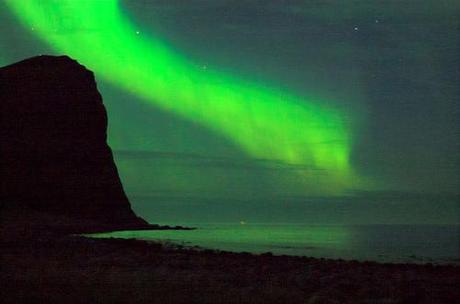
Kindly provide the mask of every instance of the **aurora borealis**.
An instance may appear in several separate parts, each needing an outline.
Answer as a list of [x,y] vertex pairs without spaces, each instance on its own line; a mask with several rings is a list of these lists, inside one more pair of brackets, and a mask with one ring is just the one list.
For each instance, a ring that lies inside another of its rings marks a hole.
[[[202,125],[236,143],[243,151],[256,158],[279,160],[289,164],[306,164],[316,168],[327,170],[328,187],[334,188],[336,183],[343,185],[350,184],[351,175],[349,161],[351,139],[350,128],[342,115],[335,110],[321,106],[321,102],[312,103],[293,96],[288,93],[257,85],[244,83],[232,77],[197,67],[176,54],[157,39],[139,37],[139,31],[122,16],[118,2],[114,1],[86,1],[36,2],[9,1],[11,6],[26,25],[35,31],[57,50],[79,60],[102,77],[154,105]],[[72,31],[76,28],[90,29],[97,28],[96,32]],[[64,36],[59,30],[69,30]],[[332,181],[331,176],[338,178]]]
[[[385,5],[371,2],[358,2],[348,6],[338,3],[321,6],[299,1],[236,4],[229,1],[191,1],[187,5],[177,1],[143,1],[35,0],[25,1],[3,0],[1,5],[2,43],[0,58],[2,65],[21,59],[18,55],[67,54],[95,72],[109,115],[110,141],[129,196],[157,196],[164,193],[179,201],[179,197],[244,201],[262,197],[336,196],[365,191],[394,191],[458,193],[458,156],[454,155],[459,142],[455,121],[458,117],[458,73],[451,69],[455,55],[455,30],[457,5],[450,1],[422,1],[424,5],[414,9],[404,2]],[[8,50],[6,44],[15,45],[16,51]]]

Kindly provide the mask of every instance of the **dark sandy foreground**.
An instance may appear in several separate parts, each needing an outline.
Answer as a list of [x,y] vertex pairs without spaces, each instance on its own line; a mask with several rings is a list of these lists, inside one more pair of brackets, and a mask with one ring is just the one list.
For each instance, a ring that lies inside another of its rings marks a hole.
[[172,248],[165,245],[134,240],[110,239],[92,239],[81,237],[47,237],[35,241],[19,242],[3,241],[1,248],[1,303],[8,303],[383,303],[460,303],[460,266],[450,266],[362,263],[295,257],[228,253],[205,250],[200,251],[180,248]]

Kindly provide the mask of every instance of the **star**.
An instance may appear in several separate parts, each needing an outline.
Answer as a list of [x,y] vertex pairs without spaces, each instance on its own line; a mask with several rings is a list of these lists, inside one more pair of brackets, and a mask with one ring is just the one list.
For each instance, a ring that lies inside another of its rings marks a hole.
[[359,29],[356,25],[354,28],[354,31],[358,31]]

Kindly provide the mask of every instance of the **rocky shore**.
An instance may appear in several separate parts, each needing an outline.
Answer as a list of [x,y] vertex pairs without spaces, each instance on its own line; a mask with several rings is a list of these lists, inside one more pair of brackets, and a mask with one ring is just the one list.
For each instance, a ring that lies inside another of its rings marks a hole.
[[383,303],[455,303],[460,297],[460,266],[446,266],[382,263],[318,259],[302,257],[274,256],[270,254],[254,255],[247,253],[233,253],[209,250],[180,248],[158,243],[135,240],[111,239],[94,239],[78,236],[66,236],[36,235],[35,240],[1,242],[1,268],[0,275],[2,303]]

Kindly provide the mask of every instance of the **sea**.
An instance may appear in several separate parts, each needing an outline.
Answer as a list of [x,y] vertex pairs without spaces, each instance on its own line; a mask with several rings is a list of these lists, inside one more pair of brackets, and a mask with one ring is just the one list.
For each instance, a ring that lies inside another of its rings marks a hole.
[[381,262],[390,263],[405,263],[460,264],[460,225],[316,225],[272,223],[249,223],[243,221],[236,223],[207,223],[203,224],[191,223],[183,225],[198,228],[194,230],[177,230],[121,231],[89,235],[96,238],[131,238],[165,243],[167,245],[190,247],[200,250],[209,249],[236,252],[247,252],[256,254],[269,253],[276,255],[306,256],[308,257]]

